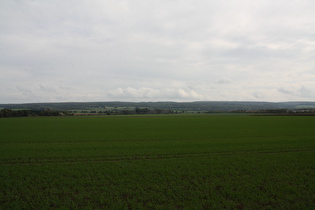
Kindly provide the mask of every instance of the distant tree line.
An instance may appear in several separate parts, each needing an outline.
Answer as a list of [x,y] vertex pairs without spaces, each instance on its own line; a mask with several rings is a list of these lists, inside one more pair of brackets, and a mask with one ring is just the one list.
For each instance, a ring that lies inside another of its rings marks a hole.
[[[100,111],[93,110],[71,111],[63,111],[50,109],[36,110],[20,110],[4,109],[0,110],[0,118],[11,117],[17,117],[38,116],[60,116],[83,115],[131,115],[154,114],[174,114],[187,113],[191,113],[191,112],[180,110],[174,110],[168,109],[166,110],[157,108],[137,107],[134,109],[117,109]],[[275,115],[308,115],[315,116],[315,111],[314,107],[309,109],[297,109],[293,110],[285,109],[272,109],[250,110],[242,110],[242,109],[230,111],[228,112],[235,113],[257,113],[257,114],[261,113]],[[208,111],[196,111],[193,113],[203,113],[207,114],[216,113],[222,113],[225,111],[218,111],[214,112]],[[224,112],[227,113],[227,111]]]
[[17,110],[7,109],[4,109],[0,110],[0,118],[9,117],[19,117],[36,116],[59,116],[68,115],[68,113],[63,111],[63,112],[55,110],[45,109],[47,110]]
[[4,109],[0,110],[0,117],[24,117],[28,116],[28,110],[15,110],[7,109]]
[[116,108],[109,110],[70,110],[69,113],[75,115],[133,115],[152,114],[173,114],[186,113],[183,111],[169,110],[171,109],[165,110],[157,108],[139,107],[137,107],[133,109],[122,109]]

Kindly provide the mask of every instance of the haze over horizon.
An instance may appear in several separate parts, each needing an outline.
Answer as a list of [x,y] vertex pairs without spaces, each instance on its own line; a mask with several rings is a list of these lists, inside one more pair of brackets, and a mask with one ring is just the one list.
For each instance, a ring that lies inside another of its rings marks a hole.
[[0,0],[0,104],[17,103],[120,101],[173,101],[178,102],[187,101],[262,101],[275,102],[298,101],[315,101],[315,1],[309,0],[268,0],[262,1],[244,0],[236,1],[228,0],[222,1],[204,0],[192,1],[140,0],[130,1],[124,0],[96,1],[78,0],[61,1],[33,0],[14,0],[10,1]]

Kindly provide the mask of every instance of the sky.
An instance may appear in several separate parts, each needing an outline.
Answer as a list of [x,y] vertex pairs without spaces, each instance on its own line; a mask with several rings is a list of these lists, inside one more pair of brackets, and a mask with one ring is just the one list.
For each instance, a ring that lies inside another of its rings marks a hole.
[[0,0],[0,103],[71,102],[114,101],[266,101],[274,102],[289,101],[315,101],[315,0],[309,0],[194,0],[66,0]]

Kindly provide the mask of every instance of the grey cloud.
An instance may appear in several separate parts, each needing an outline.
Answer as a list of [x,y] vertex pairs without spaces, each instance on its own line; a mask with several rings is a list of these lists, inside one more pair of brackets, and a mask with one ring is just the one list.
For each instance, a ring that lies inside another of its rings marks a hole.
[[[104,1],[98,0],[91,2],[82,0],[76,1],[0,1],[0,90],[0,102],[28,102],[62,100],[80,101],[125,99],[134,100],[225,100],[296,100],[302,99],[315,101],[313,80],[315,63],[314,14],[315,2],[310,0],[272,1],[227,0],[223,2],[202,0],[194,2],[190,1],[141,1]],[[24,95],[22,90],[13,88],[17,86],[30,90],[32,96]],[[294,88],[290,88],[290,84],[299,84]]]
[[303,86],[299,88],[298,91],[299,95],[301,95],[301,96],[306,98],[310,97],[314,97],[315,95],[315,93],[313,89],[311,89],[307,88]]
[[287,94],[292,94],[293,92],[287,89],[283,88],[278,88],[277,90],[282,93]]
[[265,97],[263,93],[257,91],[253,93],[252,92],[253,97],[258,100],[260,100],[264,98]]
[[284,87],[279,88],[278,91],[282,93],[290,96],[290,97],[294,96],[299,98],[302,99],[312,98],[315,97],[315,93],[314,90],[309,88],[302,85],[301,86],[297,86],[282,88]]

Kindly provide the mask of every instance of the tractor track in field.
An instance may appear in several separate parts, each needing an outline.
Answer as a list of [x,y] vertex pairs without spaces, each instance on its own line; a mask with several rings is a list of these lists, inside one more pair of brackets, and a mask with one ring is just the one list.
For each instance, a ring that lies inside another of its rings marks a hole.
[[173,154],[153,155],[137,155],[113,156],[109,156],[101,158],[100,157],[90,158],[55,158],[37,159],[7,160],[1,160],[0,165],[11,165],[22,164],[20,165],[29,164],[53,164],[76,163],[100,162],[119,162],[126,161],[149,160],[155,160],[170,159],[185,158],[213,156],[239,156],[257,154],[276,154],[287,153],[306,152],[315,151],[315,147],[310,149],[289,150],[271,151],[265,151],[267,150],[261,151],[245,151],[236,153],[226,152],[214,152],[192,153]]

